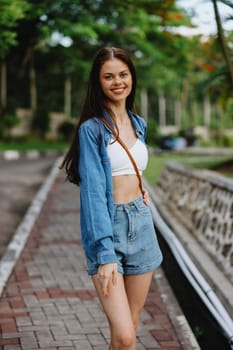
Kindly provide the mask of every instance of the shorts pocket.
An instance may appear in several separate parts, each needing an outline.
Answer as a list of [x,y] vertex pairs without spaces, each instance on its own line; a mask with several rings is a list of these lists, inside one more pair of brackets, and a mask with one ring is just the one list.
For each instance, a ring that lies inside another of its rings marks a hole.
[[143,201],[143,200],[138,203],[135,203],[138,211],[140,215],[145,216],[149,216],[151,215],[150,208],[150,207],[146,205]]

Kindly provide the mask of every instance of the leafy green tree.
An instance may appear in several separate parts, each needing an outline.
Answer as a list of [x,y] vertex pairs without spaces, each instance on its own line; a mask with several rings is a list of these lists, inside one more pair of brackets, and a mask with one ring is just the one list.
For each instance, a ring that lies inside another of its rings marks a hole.
[[17,42],[16,37],[16,33],[15,28],[18,21],[24,17],[26,12],[29,7],[28,1],[24,0],[18,0],[14,1],[0,0],[0,61],[1,86],[0,111],[0,116],[6,107],[7,103],[7,72],[6,57],[9,51],[12,46],[16,45]]
[[[36,0],[32,1],[20,0],[11,3],[21,3],[22,16],[18,18],[12,30],[14,39],[17,44],[8,51],[8,61],[10,82],[15,81],[9,84],[10,102],[15,98],[14,105],[32,106],[39,121],[39,111],[66,111],[67,116],[79,114],[82,97],[92,59],[94,54],[98,48],[104,45],[119,46],[128,50],[136,63],[139,79],[139,89],[149,96],[150,115],[154,117],[157,113],[159,103],[164,100],[171,101],[168,105],[167,112],[169,122],[174,122],[174,110],[171,106],[174,102],[179,102],[184,118],[187,114],[192,119],[192,100],[199,101],[207,89],[214,97],[214,81],[211,88],[208,81],[213,74],[217,74],[218,70],[224,69],[223,60],[218,53],[215,42],[213,39],[208,47],[200,40],[200,36],[187,37],[180,34],[175,30],[182,25],[191,26],[191,20],[184,10],[178,8],[176,0],[128,0],[72,0]],[[215,92],[221,87],[226,92],[226,85],[221,81],[215,87]],[[0,4],[12,2],[0,0]],[[141,103],[137,95],[137,107]],[[226,40],[230,41],[230,37],[226,36]]]
[[17,22],[24,17],[26,12],[30,7],[29,3],[25,0],[18,0],[12,1],[4,0],[0,0],[0,25],[1,29],[0,34],[0,58],[4,60],[7,54],[8,54],[9,50],[12,46],[16,45],[17,41],[16,38],[17,34],[15,30]]
[[[35,56],[47,57],[48,65],[52,71],[57,71],[64,79],[77,75],[80,82],[86,80],[90,62],[96,49],[103,45],[121,46],[127,48],[132,54],[139,68],[139,75],[144,72],[142,86],[155,85],[151,78],[156,71],[154,64],[159,68],[159,60],[164,63],[164,56],[161,51],[170,46],[170,43],[163,31],[166,26],[177,26],[184,23],[183,18],[174,6],[175,1],[155,1],[152,6],[151,1],[109,1],[105,0],[99,1],[71,1],[61,0],[59,1],[38,1],[32,5],[27,18],[20,22],[17,31],[20,44],[16,51],[21,63],[21,75],[23,75],[25,67],[34,58],[34,65],[38,61]],[[71,45],[67,48],[63,43],[65,38],[69,38]],[[61,39],[56,42],[52,40],[54,33]],[[53,60],[51,66],[49,62],[54,55],[57,61]],[[169,10],[173,13],[169,16]]]

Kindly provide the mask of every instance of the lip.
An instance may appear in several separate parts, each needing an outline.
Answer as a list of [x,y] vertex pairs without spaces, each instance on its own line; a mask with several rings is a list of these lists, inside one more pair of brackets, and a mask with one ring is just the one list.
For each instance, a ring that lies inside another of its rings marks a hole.
[[123,87],[121,88],[117,88],[111,89],[112,92],[116,94],[120,94],[124,92],[125,88]]

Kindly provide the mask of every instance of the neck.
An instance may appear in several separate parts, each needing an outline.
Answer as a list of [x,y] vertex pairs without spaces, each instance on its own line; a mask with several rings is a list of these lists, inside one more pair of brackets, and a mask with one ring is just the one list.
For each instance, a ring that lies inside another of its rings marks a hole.
[[111,109],[114,114],[116,118],[116,120],[118,124],[122,124],[128,119],[128,115],[125,104],[122,103],[117,105],[115,104],[109,104],[110,109]]

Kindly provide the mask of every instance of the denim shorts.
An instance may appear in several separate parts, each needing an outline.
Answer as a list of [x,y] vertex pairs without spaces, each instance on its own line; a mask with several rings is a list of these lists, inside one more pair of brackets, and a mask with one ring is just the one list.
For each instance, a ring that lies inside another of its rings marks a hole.
[[[153,223],[150,207],[144,204],[142,197],[139,197],[133,201],[127,203],[114,205],[114,218],[113,233],[114,247],[118,262],[118,272],[119,272],[125,275],[136,274],[142,274],[156,269],[162,263],[162,255],[157,238]],[[98,264],[87,257],[87,270],[90,275],[96,274],[98,270]]]

